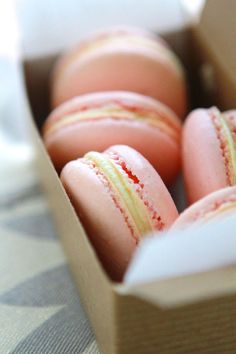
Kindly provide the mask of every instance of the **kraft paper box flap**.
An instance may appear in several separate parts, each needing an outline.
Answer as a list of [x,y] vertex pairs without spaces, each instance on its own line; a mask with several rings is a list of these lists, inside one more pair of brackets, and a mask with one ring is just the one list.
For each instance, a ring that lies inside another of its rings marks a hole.
[[141,284],[130,286],[118,285],[115,290],[122,295],[132,295],[145,301],[153,304],[161,308],[175,308],[179,306],[186,305],[197,302],[222,296],[235,294],[236,290],[236,265],[224,268],[192,275],[188,275],[176,278],[167,279]]
[[[222,109],[236,108],[236,65],[235,26],[236,1],[232,0],[207,0],[202,12],[197,21],[193,26],[193,31],[196,41],[193,45],[196,47],[194,51],[195,53],[199,52],[199,57],[204,61],[206,60],[212,63],[209,65],[204,65],[203,81],[205,86],[210,88],[211,94],[214,98],[209,100],[213,103],[217,102],[217,105]],[[199,45],[200,50],[196,49]],[[197,44],[199,41],[200,45]]]
[[236,78],[236,62],[235,29],[236,31],[235,25],[236,3],[234,0],[208,0],[202,12],[198,26],[198,31],[200,31],[202,36],[204,36],[207,42],[209,47],[214,51],[214,54],[221,64],[227,70],[229,74]]

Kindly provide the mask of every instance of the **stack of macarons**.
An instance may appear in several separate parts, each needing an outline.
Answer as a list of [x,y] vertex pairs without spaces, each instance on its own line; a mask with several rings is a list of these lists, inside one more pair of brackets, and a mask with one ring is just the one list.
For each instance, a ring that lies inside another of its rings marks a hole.
[[[216,215],[232,212],[236,206],[236,161],[236,115],[233,111],[222,114],[215,108],[194,110],[187,118],[182,130],[182,120],[186,114],[188,105],[186,84],[183,67],[168,45],[160,38],[144,30],[125,27],[119,27],[92,35],[88,40],[81,43],[58,60],[52,73],[51,88],[51,101],[53,110],[43,126],[43,138],[48,152],[66,190],[107,273],[115,280],[121,280],[136,248],[146,234],[164,230],[184,227],[195,221],[209,221]],[[181,170],[182,166],[189,203],[202,199],[178,216],[178,212],[168,189]]]

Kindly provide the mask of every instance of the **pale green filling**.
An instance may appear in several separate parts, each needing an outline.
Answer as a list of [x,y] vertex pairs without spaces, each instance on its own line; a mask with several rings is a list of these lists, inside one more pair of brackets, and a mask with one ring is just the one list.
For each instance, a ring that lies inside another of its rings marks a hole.
[[117,165],[110,159],[99,153],[95,152],[88,152],[84,157],[87,161],[92,161],[99,170],[99,171],[103,173],[111,184],[114,190],[116,195],[122,203],[124,208],[127,213],[131,218],[132,226],[134,226],[134,231],[136,235],[140,236],[152,230],[153,229],[152,224],[150,219],[146,208],[143,202],[139,197],[136,192],[128,181],[126,176],[121,173]]
[[126,43],[131,46],[134,45],[149,48],[159,52],[159,53],[163,53],[172,60],[172,62],[181,76],[183,75],[183,69],[180,61],[173,51],[161,43],[153,39],[140,35],[127,34],[125,35],[118,35],[120,34],[114,35],[114,34],[103,39],[97,40],[88,45],[80,54],[86,53],[97,48],[111,44],[112,45],[115,43],[119,44],[119,43],[123,44]]
[[236,184],[236,154],[234,141],[230,128],[225,120],[223,115],[220,114],[219,116],[219,120],[221,124],[223,131],[223,133],[227,141],[228,145],[229,152],[230,156],[230,160],[232,164],[233,169],[233,173],[232,180],[233,184]]
[[226,215],[224,214],[236,212],[236,202],[227,202],[225,203],[224,203],[216,210],[211,211],[205,214],[204,219],[204,221],[209,221],[215,218],[223,217]]
[[78,121],[83,121],[91,119],[97,119],[107,117],[112,117],[113,119],[138,120],[146,122],[151,124],[160,128],[169,135],[176,138],[176,131],[172,127],[168,125],[168,122],[164,121],[161,117],[156,114],[146,113],[148,114],[141,114],[127,110],[123,108],[117,107],[105,107],[101,108],[97,108],[89,109],[85,111],[81,111],[67,115],[63,116],[59,121],[57,121],[48,129],[47,134],[51,133],[59,129],[64,126],[67,126],[74,123]]

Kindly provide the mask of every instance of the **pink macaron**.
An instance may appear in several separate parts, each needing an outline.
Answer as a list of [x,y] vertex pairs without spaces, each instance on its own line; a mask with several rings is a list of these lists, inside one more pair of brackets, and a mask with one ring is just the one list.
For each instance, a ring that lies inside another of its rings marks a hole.
[[195,203],[188,208],[182,213],[180,215],[172,225],[171,230],[178,229],[183,229],[195,223],[202,224],[208,222],[214,221],[227,216],[233,213],[236,215],[236,186],[232,186],[214,192],[208,195]]
[[121,280],[128,265],[134,251],[140,242],[144,235],[154,230],[164,230],[172,224],[178,215],[175,205],[167,189],[158,174],[144,157],[129,146],[118,145],[111,147],[102,153],[94,152],[87,153],[84,157],[68,163],[61,172],[61,180],[68,194],[103,265],[113,280]]
[[229,186],[233,186],[236,182],[236,111],[233,111],[221,113],[217,108],[213,107],[209,109],[198,109],[193,111],[188,117],[183,129],[183,140],[182,144],[183,148],[183,160],[184,176],[189,203],[192,203],[214,191]]
[[156,98],[171,108],[178,116],[183,117],[186,113],[187,102],[186,91],[186,84],[183,69],[178,59],[166,43],[154,34],[144,30],[125,27],[119,27],[96,33],[61,57],[57,63],[53,72],[52,79],[52,94],[51,99],[53,108],[59,105],[63,102],[75,96],[91,92],[117,90],[123,90],[135,92]]
[[156,169],[164,181],[168,184],[173,181],[180,168],[181,162],[180,140],[181,134],[181,125],[180,121],[177,117],[168,107],[154,99],[136,93],[111,91],[111,92],[94,93],[76,97],[63,104],[52,112],[45,123],[43,130],[43,135],[46,147],[57,170],[60,171],[63,166],[68,162],[83,156],[88,151],[97,151],[101,152],[110,146],[116,144],[123,144],[128,145],[136,149],[145,156]]

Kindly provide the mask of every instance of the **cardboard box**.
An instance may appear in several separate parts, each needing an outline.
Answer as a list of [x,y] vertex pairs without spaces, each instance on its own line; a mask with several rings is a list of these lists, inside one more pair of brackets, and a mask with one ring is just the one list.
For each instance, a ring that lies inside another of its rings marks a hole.
[[[42,143],[39,132],[41,125],[49,110],[48,100],[49,94],[48,77],[55,57],[31,60],[24,63],[24,79],[30,107],[32,112],[30,123],[32,127],[33,137],[37,149],[38,165],[46,195],[50,200],[55,221],[58,230],[83,302],[95,333],[101,353],[137,354],[142,353],[164,354],[236,353],[236,266],[182,277],[133,286],[112,283],[106,276],[63,188]],[[185,63],[191,83],[192,102],[194,106],[215,102],[222,108],[236,107],[236,45],[234,41],[234,35],[236,28],[235,17],[236,5],[233,0],[210,0],[206,4],[199,23],[182,31],[165,35]],[[198,95],[201,89],[202,95]]]

